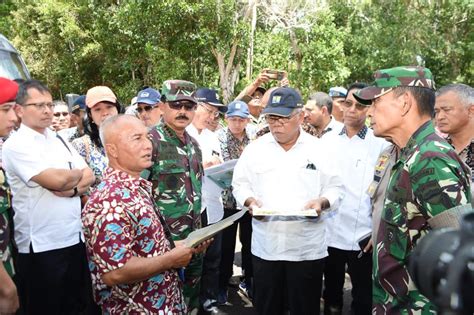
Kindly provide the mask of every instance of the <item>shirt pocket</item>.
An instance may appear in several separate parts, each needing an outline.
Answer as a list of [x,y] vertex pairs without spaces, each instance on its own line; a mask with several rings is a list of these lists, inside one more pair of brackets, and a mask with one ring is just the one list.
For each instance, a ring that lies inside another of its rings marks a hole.
[[395,206],[385,205],[385,208],[382,214],[382,226],[378,233],[383,233],[383,244],[389,254],[399,261],[403,261],[407,258],[410,244],[409,233],[405,218],[398,208]]
[[160,194],[171,194],[175,195],[180,193],[180,191],[185,191],[185,187],[186,169],[183,160],[160,160],[159,163],[159,169],[157,173],[159,182]]

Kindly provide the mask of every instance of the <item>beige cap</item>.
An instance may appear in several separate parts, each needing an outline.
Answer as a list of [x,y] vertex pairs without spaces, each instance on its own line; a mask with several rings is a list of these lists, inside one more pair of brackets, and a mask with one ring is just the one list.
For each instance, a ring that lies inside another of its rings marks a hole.
[[112,90],[108,87],[104,86],[95,86],[87,91],[86,98],[86,104],[88,108],[92,108],[93,107],[100,102],[105,102],[116,103],[117,99],[115,95]]

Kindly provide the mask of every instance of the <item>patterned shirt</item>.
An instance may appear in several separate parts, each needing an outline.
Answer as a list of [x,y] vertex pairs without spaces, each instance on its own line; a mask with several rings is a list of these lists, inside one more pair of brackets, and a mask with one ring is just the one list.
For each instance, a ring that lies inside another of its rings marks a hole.
[[[250,139],[252,138],[251,129],[247,126],[244,133],[242,140],[240,140],[233,135],[231,131],[227,127],[218,131],[217,135],[220,143],[222,155],[224,161],[229,161],[234,159],[238,159],[242,153],[245,147],[250,143]],[[237,207],[235,199],[232,194],[232,189],[225,189],[222,193],[223,203],[225,208],[235,209]]]
[[90,135],[85,135],[72,141],[72,145],[85,160],[88,165],[92,170],[94,174],[95,178],[95,183],[91,187],[97,186],[102,180],[103,173],[108,165],[108,160],[105,153],[105,149],[103,147],[99,147],[91,141]]
[[[468,145],[458,154],[462,161],[468,166],[469,166],[472,172],[473,180],[474,182],[474,138],[472,138],[470,144]],[[449,136],[445,139],[449,142],[448,143],[452,145],[452,141],[450,136]]]
[[104,274],[124,266],[131,257],[154,257],[163,255],[170,250],[170,243],[166,238],[164,229],[154,208],[151,196],[151,183],[141,178],[135,178],[122,171],[107,168],[104,173],[104,180],[96,188],[83,211],[82,218],[91,274],[96,301],[106,314],[182,314],[186,312],[186,308],[178,279],[178,273],[174,270],[169,270],[145,280],[131,284],[122,284],[109,287],[101,279]]
[[3,264],[7,272],[12,277],[14,273],[13,264],[13,260],[11,250],[12,233],[11,226],[11,201],[10,190],[6,181],[4,170],[0,167],[0,260]]
[[[365,139],[365,137],[368,131],[368,127],[364,125],[358,132],[356,135],[357,136],[361,139]],[[340,132],[339,135],[347,135],[347,130],[345,126],[344,126]]]
[[374,263],[373,314],[434,314],[436,310],[435,306],[418,291],[407,270],[408,257],[420,238],[430,231],[427,220],[450,208],[471,203],[469,170],[461,161],[456,153],[448,143],[436,134],[432,122],[427,122],[414,133],[400,153],[400,157],[393,167],[387,190],[374,252]]

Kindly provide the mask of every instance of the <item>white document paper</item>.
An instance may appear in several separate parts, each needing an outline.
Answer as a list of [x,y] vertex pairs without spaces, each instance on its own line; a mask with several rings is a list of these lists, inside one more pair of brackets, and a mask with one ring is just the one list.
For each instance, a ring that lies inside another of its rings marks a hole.
[[318,215],[315,209],[294,209],[290,210],[272,209],[254,207],[252,210],[252,215],[255,216],[297,216],[314,217],[318,217]]
[[247,207],[246,209],[241,210],[230,216],[218,222],[203,228],[194,231],[189,234],[185,241],[186,246],[190,247],[194,247],[207,240],[211,238],[220,231],[230,226],[239,219],[247,212]]
[[220,187],[224,189],[230,188],[232,182],[233,172],[235,166],[237,162],[237,159],[234,159],[215,166],[213,166],[204,170],[204,175],[216,183]]

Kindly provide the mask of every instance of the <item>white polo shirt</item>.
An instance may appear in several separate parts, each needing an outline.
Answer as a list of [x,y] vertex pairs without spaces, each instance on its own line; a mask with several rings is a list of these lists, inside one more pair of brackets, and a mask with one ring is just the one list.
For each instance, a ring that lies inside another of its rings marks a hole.
[[15,240],[20,253],[30,253],[29,247],[31,242],[34,252],[41,252],[68,247],[78,243],[81,235],[81,222],[80,217],[81,207],[80,198],[58,197],[48,190],[34,182],[30,179],[48,168],[66,169],[77,168],[82,169],[87,167],[86,163],[77,153],[74,148],[65,141],[69,149],[57,137],[55,132],[46,128],[45,134],[41,134],[22,124],[18,131],[4,142],[2,155],[4,167],[12,193],[12,204],[14,211]]
[[[222,219],[224,214],[223,209],[223,204],[221,195],[222,189],[210,179],[206,178],[204,169],[204,175],[202,178],[202,212],[205,208],[207,213],[208,224],[215,223]],[[220,143],[216,134],[208,129],[203,129],[200,134],[192,123],[185,129],[189,135],[196,139],[201,149],[202,153],[203,163],[211,160],[213,156],[219,157],[222,162],[222,157]]]
[[343,130],[328,136],[322,141],[329,142],[337,148],[332,154],[326,157],[332,160],[338,165],[337,170],[345,188],[346,194],[344,199],[337,210],[329,215],[327,222],[329,240],[328,245],[337,249],[358,251],[360,248],[357,241],[362,237],[372,231],[372,210],[370,198],[367,192],[369,186],[372,181],[376,163],[380,153],[390,144],[382,138],[375,137],[372,130],[366,127],[350,139]]
[[[242,205],[248,197],[253,197],[262,202],[264,208],[282,211],[302,209],[307,202],[318,197],[324,197],[328,199],[332,209],[337,208],[344,194],[342,184],[339,178],[334,175],[335,167],[324,154],[332,148],[323,146],[323,142],[301,130],[298,140],[290,150],[286,151],[278,144],[271,133],[266,134],[248,145],[244,150],[234,170],[233,181],[233,193],[238,203]],[[290,217],[278,216],[266,216],[262,220],[252,219],[252,241],[251,250],[254,255],[266,260],[300,261],[321,259],[327,256],[327,246],[325,236],[325,222],[320,218]]]

